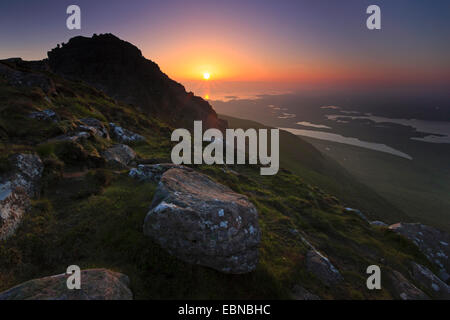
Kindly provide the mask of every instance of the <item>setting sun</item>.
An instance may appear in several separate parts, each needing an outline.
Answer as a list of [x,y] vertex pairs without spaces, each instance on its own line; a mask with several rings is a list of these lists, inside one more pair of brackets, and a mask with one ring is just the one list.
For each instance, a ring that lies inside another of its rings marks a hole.
[[210,78],[210,73],[209,72],[205,72],[203,75],[203,77],[205,80],[209,80]]

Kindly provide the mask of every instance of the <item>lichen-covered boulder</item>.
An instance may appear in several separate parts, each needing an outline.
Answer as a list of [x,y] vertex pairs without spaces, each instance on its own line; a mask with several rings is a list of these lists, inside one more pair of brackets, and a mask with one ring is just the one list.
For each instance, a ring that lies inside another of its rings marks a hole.
[[132,293],[129,287],[129,279],[126,275],[105,269],[88,269],[81,271],[81,288],[72,290],[67,288],[67,281],[68,275],[63,274],[36,279],[25,282],[1,293],[0,294],[0,300],[130,300],[133,298]]
[[133,149],[126,145],[122,144],[118,144],[108,149],[101,154],[105,159],[107,164],[112,167],[121,169],[126,168],[130,162],[136,158],[136,154]]
[[144,141],[145,139],[144,137],[127,129],[121,127],[113,123],[109,124],[111,131],[111,136],[113,137],[120,142],[125,143],[131,143],[135,142]]
[[438,266],[440,270],[438,275],[444,282],[448,282],[450,279],[450,262],[449,258],[450,254],[450,234],[432,227],[418,223],[398,223],[388,227],[390,229],[406,237],[416,244],[421,251],[430,261]]
[[238,274],[250,272],[255,269],[258,261],[258,246],[260,242],[260,230],[258,224],[258,214],[256,209],[246,196],[234,192],[229,188],[214,181],[205,175],[187,168],[182,169],[173,168],[163,174],[153,200],[152,206],[145,219],[144,226],[144,233],[152,238],[173,255],[187,262],[207,266],[222,272]]

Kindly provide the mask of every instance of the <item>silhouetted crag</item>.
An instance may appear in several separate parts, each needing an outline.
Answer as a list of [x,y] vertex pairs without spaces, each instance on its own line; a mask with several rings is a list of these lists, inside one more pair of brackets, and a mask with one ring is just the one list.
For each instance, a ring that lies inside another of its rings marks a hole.
[[177,126],[189,127],[193,126],[193,120],[202,120],[204,127],[214,127],[222,129],[226,128],[226,122],[219,120],[216,113],[209,103],[191,93],[187,93],[182,85],[172,80],[162,72],[157,64],[144,58],[141,52],[137,47],[110,34],[104,34],[88,38],[79,36],[70,39],[68,43],[58,47],[48,52],[49,64],[53,71],[63,76],[84,81],[118,100],[131,104],[165,120]]

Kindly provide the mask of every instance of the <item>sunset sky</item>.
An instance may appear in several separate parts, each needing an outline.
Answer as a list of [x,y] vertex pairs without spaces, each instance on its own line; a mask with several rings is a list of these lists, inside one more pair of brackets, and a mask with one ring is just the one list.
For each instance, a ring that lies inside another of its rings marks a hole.
[[[232,81],[298,83],[365,83],[369,84],[386,83],[418,84],[429,85],[450,83],[450,18],[450,1],[442,0],[428,1],[418,0],[374,1],[356,0],[334,1],[242,1],[111,1],[34,1],[14,0],[0,3],[0,58],[21,56],[26,59],[41,59],[46,57],[46,51],[76,35],[90,36],[94,33],[112,33],[138,46],[146,57],[158,63],[163,71],[178,81],[200,80],[205,72],[210,72],[210,81]],[[366,7],[371,4],[380,5],[382,14],[382,31],[371,31],[366,28]],[[70,31],[65,26],[66,15],[65,10],[69,4],[78,4],[82,11],[82,29]]]

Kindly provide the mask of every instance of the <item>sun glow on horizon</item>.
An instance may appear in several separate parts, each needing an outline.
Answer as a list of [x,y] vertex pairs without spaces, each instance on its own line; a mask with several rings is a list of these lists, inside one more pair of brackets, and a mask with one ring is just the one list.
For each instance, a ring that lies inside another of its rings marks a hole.
[[209,72],[204,72],[203,75],[204,80],[209,80],[211,75],[210,74]]

